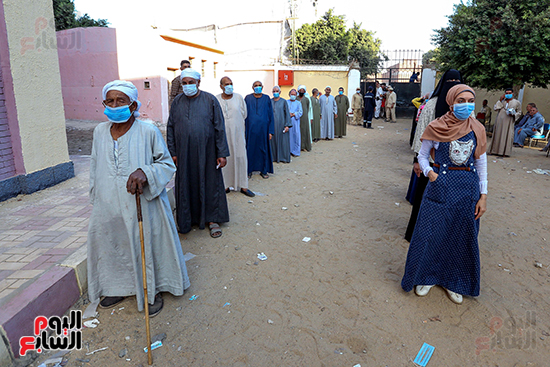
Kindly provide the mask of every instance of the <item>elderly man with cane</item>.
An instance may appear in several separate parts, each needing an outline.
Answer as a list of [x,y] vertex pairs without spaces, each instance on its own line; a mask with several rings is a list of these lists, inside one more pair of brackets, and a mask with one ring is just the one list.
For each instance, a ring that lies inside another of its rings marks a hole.
[[[99,305],[103,308],[111,308],[129,296],[135,295],[139,312],[144,309],[144,299],[149,301],[147,319],[158,314],[163,308],[162,292],[169,292],[175,296],[181,296],[190,285],[180,242],[165,188],[175,171],[175,166],[160,131],[153,125],[136,119],[141,104],[138,100],[137,88],[130,82],[117,80],[107,84],[103,89],[103,103],[108,121],[100,124],[94,130],[92,153],[90,167],[90,198],[93,208],[89,224],[87,247],[88,257],[88,289],[90,302],[103,297]],[[142,212],[142,220],[137,218]],[[143,233],[140,240],[140,228]]]

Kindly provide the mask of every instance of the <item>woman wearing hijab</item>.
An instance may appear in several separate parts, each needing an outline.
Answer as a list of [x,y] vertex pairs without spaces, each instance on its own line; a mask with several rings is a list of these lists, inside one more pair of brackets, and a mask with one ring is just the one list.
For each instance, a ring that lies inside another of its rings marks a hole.
[[[429,123],[435,119],[444,115],[449,111],[449,107],[446,102],[446,97],[449,90],[456,85],[462,83],[460,72],[454,69],[450,69],[443,75],[428,101],[425,105],[419,118],[416,128],[415,135],[412,148],[417,156],[421,146],[421,137]],[[415,155],[411,181],[407,195],[408,200],[413,204],[411,215],[405,235],[405,239],[410,242],[417,218],[424,191],[428,182],[428,178],[421,173],[416,156]]]
[[[429,178],[408,252],[402,287],[407,292],[415,288],[415,293],[419,296],[425,296],[435,284],[445,288],[450,299],[460,305],[463,300],[462,295],[478,296],[480,287],[480,267],[478,241],[479,219],[486,212],[487,178],[486,137],[484,126],[471,115],[475,107],[475,93],[469,86],[461,84],[455,86],[448,91],[446,101],[450,109],[445,115],[431,122],[425,130],[421,138],[422,144],[418,159],[421,171]],[[429,163],[430,155],[434,159],[433,169]]]

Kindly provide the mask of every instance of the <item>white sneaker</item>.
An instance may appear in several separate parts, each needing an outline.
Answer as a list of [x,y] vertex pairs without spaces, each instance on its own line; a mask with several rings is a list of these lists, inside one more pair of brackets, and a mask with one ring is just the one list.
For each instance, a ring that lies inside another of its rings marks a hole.
[[415,291],[416,295],[422,297],[427,295],[433,286],[434,285],[418,285],[415,287]]
[[463,302],[463,296],[457,293],[451,291],[447,289],[445,289],[451,301],[457,304],[462,304]]

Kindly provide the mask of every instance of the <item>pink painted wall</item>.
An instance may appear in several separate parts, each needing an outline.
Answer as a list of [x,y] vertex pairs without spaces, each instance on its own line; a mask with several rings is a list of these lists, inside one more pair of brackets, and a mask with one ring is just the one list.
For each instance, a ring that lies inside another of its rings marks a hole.
[[113,80],[119,79],[117,48],[116,43],[116,32],[115,28],[97,27],[79,28],[60,31],[56,32],[64,108],[66,119],[76,119],[102,121],[106,120],[103,111],[101,91],[104,85]]
[[[11,71],[7,33],[5,18],[4,13],[3,2],[0,0],[0,66],[2,73],[2,90],[4,99],[5,115],[9,132],[10,142],[10,147],[15,171],[13,175],[20,175],[26,173],[22,151],[22,147],[17,110],[13,85],[13,79]],[[4,154],[9,154],[9,152],[4,152]]]
[[[151,120],[158,123],[166,123],[168,119],[168,92],[169,84],[168,80],[160,76],[155,76],[151,77],[139,78],[133,79],[129,79],[136,87],[138,90],[138,98],[142,105],[139,112],[142,115],[138,118],[145,120]],[[149,82],[150,89],[145,89],[145,82]]]

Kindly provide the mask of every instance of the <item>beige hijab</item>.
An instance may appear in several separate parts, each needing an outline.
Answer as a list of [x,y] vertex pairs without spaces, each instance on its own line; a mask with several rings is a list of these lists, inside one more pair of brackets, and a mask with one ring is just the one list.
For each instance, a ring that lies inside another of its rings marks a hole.
[[[421,140],[425,139],[440,142],[450,142],[458,139],[473,131],[476,137],[477,146],[473,156],[477,159],[486,152],[487,144],[487,139],[484,126],[474,117],[470,116],[465,120],[458,120],[450,110],[444,115],[436,119],[429,124],[423,134]],[[447,105],[451,106],[458,95],[464,92],[471,92],[475,97],[475,92],[468,86],[464,84],[460,84],[451,88],[448,92],[446,98]]]

